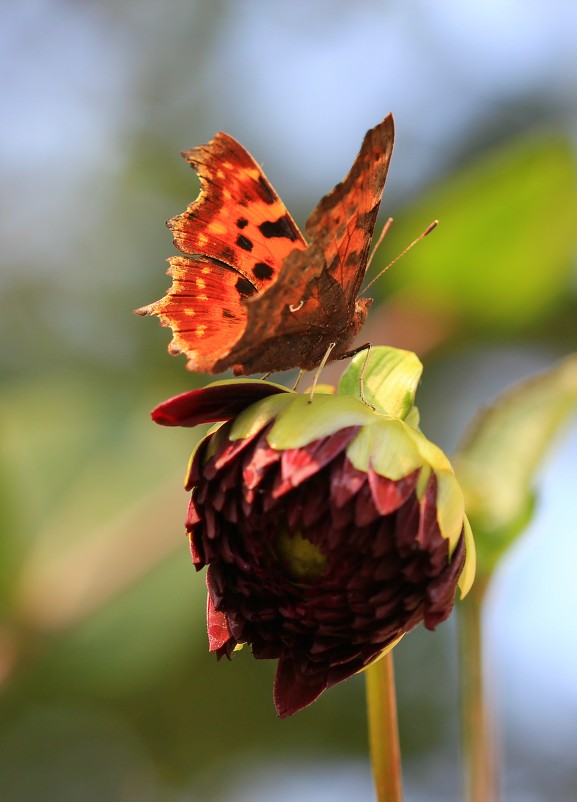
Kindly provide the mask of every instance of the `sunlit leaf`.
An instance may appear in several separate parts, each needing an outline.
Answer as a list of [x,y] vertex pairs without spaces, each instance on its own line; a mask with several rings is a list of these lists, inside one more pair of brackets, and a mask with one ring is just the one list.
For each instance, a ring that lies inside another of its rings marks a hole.
[[488,573],[500,556],[530,520],[534,504],[534,476],[560,427],[577,408],[577,354],[567,358],[549,370],[521,382],[502,394],[494,404],[481,412],[466,435],[454,460],[455,469],[465,495],[467,512],[476,538],[480,573]]
[[417,388],[422,372],[422,364],[416,355],[412,352],[394,348],[379,346],[371,349],[367,359],[367,352],[361,352],[354,357],[342,375],[339,384],[339,394],[360,396],[360,380],[362,375],[364,398],[379,412],[404,419],[412,408]]

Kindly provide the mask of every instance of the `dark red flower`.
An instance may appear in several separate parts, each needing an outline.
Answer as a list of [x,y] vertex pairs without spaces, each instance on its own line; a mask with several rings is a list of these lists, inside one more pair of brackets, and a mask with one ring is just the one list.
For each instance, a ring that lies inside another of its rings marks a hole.
[[459,487],[445,455],[405,421],[377,413],[357,399],[348,396],[316,395],[310,404],[308,397],[269,383],[236,381],[216,384],[166,402],[152,414],[157,422],[169,425],[188,425],[226,419],[225,423],[202,440],[191,460],[186,486],[192,493],[186,525],[196,569],[207,566],[209,646],[217,655],[230,657],[236,645],[249,643],[255,657],[279,659],[273,696],[278,713],[284,718],[311,703],[325,689],[365,668],[421,621],[430,630],[450,614],[459,577],[462,593],[470,586],[474,552]]

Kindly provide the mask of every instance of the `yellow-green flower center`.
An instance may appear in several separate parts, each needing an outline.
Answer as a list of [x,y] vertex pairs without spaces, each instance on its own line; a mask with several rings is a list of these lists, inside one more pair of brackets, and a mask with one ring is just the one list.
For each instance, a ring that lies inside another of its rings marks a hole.
[[292,534],[283,528],[275,543],[275,552],[277,558],[290,578],[299,583],[309,583],[322,576],[325,569],[327,560],[319,548],[299,532]]

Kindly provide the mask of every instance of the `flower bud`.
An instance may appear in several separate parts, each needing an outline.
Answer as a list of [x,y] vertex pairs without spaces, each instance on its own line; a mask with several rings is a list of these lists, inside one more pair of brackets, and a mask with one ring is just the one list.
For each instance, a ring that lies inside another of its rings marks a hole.
[[192,492],[186,525],[195,568],[207,567],[209,647],[219,656],[230,656],[237,646],[249,643],[255,658],[278,658],[273,700],[281,718],[311,704],[325,689],[365,668],[420,622],[432,630],[451,613],[457,584],[464,595],[472,580],[474,550],[460,489],[446,456],[407,421],[377,411],[352,396],[315,394],[313,399],[266,381],[223,381],[167,401],[152,413],[158,424],[191,426],[203,422],[226,420],[201,441],[191,459],[185,487]]

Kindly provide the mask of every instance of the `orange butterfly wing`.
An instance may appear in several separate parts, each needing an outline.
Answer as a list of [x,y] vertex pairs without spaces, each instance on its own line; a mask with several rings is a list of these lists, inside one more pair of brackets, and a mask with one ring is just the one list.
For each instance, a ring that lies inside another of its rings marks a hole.
[[201,259],[196,260],[186,257],[173,257],[168,260],[170,265],[167,272],[172,278],[172,285],[168,293],[163,299],[136,311],[142,315],[157,315],[163,325],[172,327],[173,336],[168,351],[174,355],[185,353],[188,359],[187,368],[202,372],[211,372],[216,361],[225,358],[234,342],[242,335],[246,324],[246,311],[239,300],[256,292],[256,287],[243,276],[218,262]]
[[285,258],[292,250],[306,248],[306,242],[287,210],[255,161],[242,146],[227,134],[219,133],[207,144],[183,153],[201,180],[201,193],[185,212],[169,220],[167,224],[173,233],[175,245],[187,256],[170,258],[168,273],[173,280],[167,295],[158,301],[135,311],[140,315],[157,315],[162,324],[173,329],[173,337],[168,350],[173,354],[186,353],[190,370],[213,372],[217,361],[222,360],[244,333],[247,321],[246,309],[243,302],[249,296],[263,292],[275,279]]

